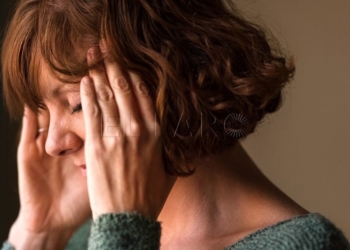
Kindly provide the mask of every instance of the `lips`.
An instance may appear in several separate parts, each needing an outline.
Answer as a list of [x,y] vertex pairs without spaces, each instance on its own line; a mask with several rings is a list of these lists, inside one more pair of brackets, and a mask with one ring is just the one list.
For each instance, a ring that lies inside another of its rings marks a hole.
[[86,165],[80,165],[79,167],[82,169],[86,169]]

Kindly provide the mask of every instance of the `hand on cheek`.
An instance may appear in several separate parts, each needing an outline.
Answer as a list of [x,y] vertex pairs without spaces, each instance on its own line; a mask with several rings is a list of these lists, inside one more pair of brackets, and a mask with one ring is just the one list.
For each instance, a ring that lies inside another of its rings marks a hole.
[[[89,76],[83,78],[81,84],[81,96],[86,130],[85,155],[87,170],[87,178],[89,195],[94,221],[100,214],[136,211],[143,215],[156,220],[176,179],[166,173],[163,162],[161,137],[154,132],[160,130],[155,118],[155,110],[151,99],[147,92],[145,84],[136,76],[127,74],[122,70],[109,54],[107,45],[102,41],[100,47],[93,47],[88,52],[87,58],[89,66],[94,66],[90,71]],[[103,55],[104,60],[98,64]]]

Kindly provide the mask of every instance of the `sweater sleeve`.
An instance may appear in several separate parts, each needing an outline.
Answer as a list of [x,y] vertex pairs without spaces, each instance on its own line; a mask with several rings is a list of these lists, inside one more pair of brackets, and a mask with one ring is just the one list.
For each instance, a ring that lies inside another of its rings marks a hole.
[[9,243],[10,242],[5,241],[2,246],[1,250],[14,250],[13,246]]
[[146,218],[135,212],[131,213],[114,213],[100,215],[92,224],[88,247],[89,250],[102,250],[106,249],[125,250],[155,250],[159,249],[160,245],[161,228],[159,222]]
[[[160,246],[160,240],[161,230],[160,223],[144,217],[134,211],[133,213],[128,213],[104,214],[99,216],[94,222],[88,221],[80,232],[79,236],[76,232],[76,237],[72,238],[66,249],[86,249],[85,238],[89,236],[85,229],[91,222],[90,236],[88,239],[88,250],[102,250],[106,249],[125,250],[158,250]],[[1,250],[14,250],[13,246],[7,241],[3,243]]]

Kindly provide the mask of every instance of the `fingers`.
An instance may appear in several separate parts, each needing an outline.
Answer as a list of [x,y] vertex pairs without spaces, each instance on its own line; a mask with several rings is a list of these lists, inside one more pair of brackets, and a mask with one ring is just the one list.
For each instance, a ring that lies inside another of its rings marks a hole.
[[[93,81],[97,99],[98,104],[102,111],[102,118],[107,127],[105,131],[103,136],[114,136],[117,134],[109,132],[109,128],[113,126],[116,127],[119,122],[118,109],[115,100],[114,94],[109,84],[108,85],[108,80],[105,69],[103,63],[99,65],[101,57],[102,56],[99,47],[93,47],[89,49],[87,57],[88,65],[92,67],[89,73]],[[112,125],[110,121],[114,121]]]
[[132,135],[134,131],[135,132],[137,136],[137,127],[135,130],[133,129],[139,125],[141,121],[136,99],[133,92],[133,87],[128,80],[125,73],[115,61],[110,54],[106,42],[103,40],[101,40],[100,45],[102,53],[104,56],[104,62],[108,79],[116,101],[119,113],[120,123],[125,129],[129,127],[129,131]]
[[[25,105],[24,109],[24,113],[22,123],[21,135],[20,140],[19,146],[21,152],[29,150],[30,146],[35,146],[36,149],[40,154],[45,153],[45,143],[47,138],[47,134],[49,126],[49,112],[46,110],[41,110],[38,115],[26,105]],[[43,131],[39,131],[40,128]]]
[[156,137],[160,132],[160,128],[159,130],[158,126],[154,103],[150,94],[150,92],[145,83],[140,77],[133,73],[129,73],[131,80],[132,80],[135,91],[136,98],[142,119],[145,123],[147,127],[153,131]]
[[[39,114],[37,115],[38,117],[38,125],[39,129],[41,128],[43,129],[48,129],[49,127],[50,122],[50,118],[49,111],[47,110],[40,110]],[[44,130],[46,131],[48,130]]]
[[34,111],[32,111],[26,104],[24,108],[24,113],[22,121],[22,132],[20,142],[20,144],[27,144],[31,143],[36,140],[38,128],[38,123],[37,116]]
[[[140,135],[141,131],[141,126],[145,124],[147,128],[157,130],[157,125],[155,117],[155,108],[146,85],[137,75],[124,72],[109,53],[108,47],[102,39],[99,47],[93,47],[89,49],[87,57],[88,65],[92,68],[89,72],[90,78],[83,79],[85,84],[81,83],[82,105],[87,120],[93,117],[95,122],[90,121],[86,121],[85,125],[90,126],[94,137],[101,136],[119,136],[121,132],[127,135]],[[102,133],[102,118],[104,123],[103,134]],[[99,64],[103,54],[103,63]],[[99,125],[95,124],[98,117]],[[95,107],[88,102],[96,104]],[[84,107],[84,105],[89,106],[91,107]],[[87,112],[91,113],[88,116]],[[108,130],[111,129],[112,133]]]
[[84,111],[84,120],[86,128],[86,140],[97,141],[101,136],[101,115],[100,110],[97,104],[97,100],[95,92],[94,85],[92,80],[88,75],[81,80],[80,88],[82,108]]
[[50,122],[50,118],[49,111],[47,110],[40,110],[40,111],[37,115],[38,124],[37,135],[37,140],[39,149],[41,152],[45,152],[45,144],[47,139],[49,126]]

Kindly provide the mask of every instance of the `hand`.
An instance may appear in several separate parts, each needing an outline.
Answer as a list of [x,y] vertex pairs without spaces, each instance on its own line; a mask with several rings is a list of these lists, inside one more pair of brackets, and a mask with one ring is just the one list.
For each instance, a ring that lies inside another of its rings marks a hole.
[[[109,54],[106,42],[101,42],[99,47],[90,48],[87,57],[89,66],[94,66],[90,71],[90,77],[83,77],[81,84],[81,97],[86,129],[85,152],[89,197],[94,219],[105,213],[115,213],[136,211],[143,215],[156,220],[176,179],[165,171],[162,152],[162,141],[159,135],[160,127],[155,118],[155,108],[145,85],[135,74],[125,74]],[[98,65],[97,63],[102,57],[102,53],[105,59]],[[102,118],[104,126],[101,134]]]
[[45,152],[45,143],[47,136],[47,131],[38,134],[38,128],[49,128],[49,114],[47,110],[38,115],[27,107],[25,107],[22,126],[22,132],[17,154],[19,182],[20,210],[18,217],[11,230],[9,238],[10,242],[15,245],[20,245],[19,241],[27,237],[40,238],[37,236],[56,234],[55,238],[60,232],[67,235],[67,232],[73,233],[91,214],[88,197],[86,179],[80,174],[80,169],[65,157],[52,157]]

